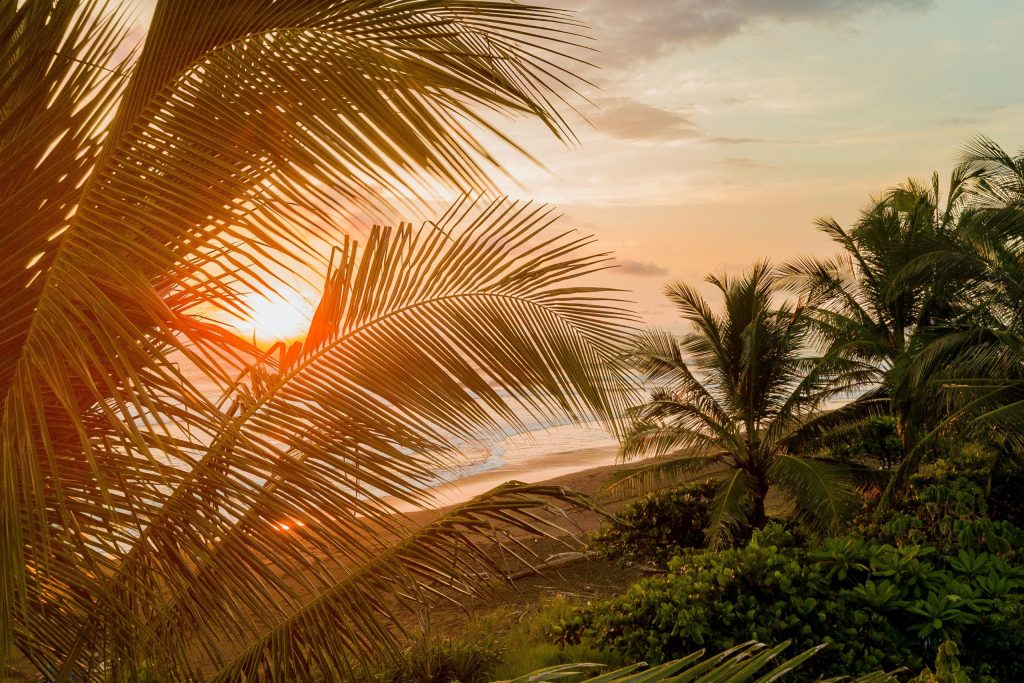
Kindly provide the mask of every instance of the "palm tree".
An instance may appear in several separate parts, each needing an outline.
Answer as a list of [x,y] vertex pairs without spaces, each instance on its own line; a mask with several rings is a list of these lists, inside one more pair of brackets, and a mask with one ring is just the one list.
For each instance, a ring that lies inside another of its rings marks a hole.
[[909,453],[938,416],[935,409],[942,404],[927,381],[909,381],[910,376],[901,371],[925,345],[935,327],[959,318],[965,312],[962,303],[970,288],[968,282],[921,258],[924,254],[950,250],[959,241],[979,178],[976,170],[960,165],[953,173],[944,203],[937,174],[929,187],[912,181],[894,188],[872,202],[851,229],[845,229],[832,219],[819,219],[817,226],[843,249],[841,253],[829,259],[799,258],[779,268],[783,287],[806,298],[817,337],[826,347],[825,356],[859,364],[862,382],[850,389],[863,392],[844,412],[849,420],[880,412],[893,414],[905,453]]
[[[349,215],[376,210],[434,181],[485,191],[497,165],[472,130],[497,134],[480,110],[535,116],[560,138],[570,136],[555,106],[569,89],[577,26],[565,13],[499,0],[231,0],[216,3],[158,0],[142,51],[124,53],[125,13],[99,0],[0,4],[0,216],[0,555],[0,671],[15,660],[51,680],[134,680],[146,666],[168,680],[338,680],[358,660],[388,652],[413,613],[432,598],[453,599],[503,572],[483,544],[511,530],[544,528],[535,511],[549,502],[579,500],[560,490],[509,484],[418,529],[397,513],[392,499],[424,505],[422,485],[451,454],[452,440],[513,428],[524,410],[548,421],[596,417],[613,426],[624,386],[618,366],[628,318],[603,291],[577,283],[577,277],[605,266],[577,236],[549,232],[549,211],[505,202],[454,210],[436,225],[373,229],[362,250],[345,235]],[[205,317],[212,309],[245,315],[248,292],[269,293],[328,263],[317,244],[337,243],[323,299],[304,343],[267,355]]]
[[[943,396],[947,419],[934,426],[924,446],[948,431],[994,445],[997,455],[994,467],[1004,458],[1019,458],[1024,441],[1020,426],[1021,410],[1024,406],[1024,219],[1024,153],[1013,157],[989,138],[980,137],[966,145],[961,164],[977,181],[957,241],[943,248],[935,248],[919,255],[906,269],[910,271],[943,271],[948,279],[960,282],[962,315],[932,329],[927,342],[902,372],[908,386],[930,382]],[[915,449],[895,477],[894,490],[904,483],[926,454],[925,447]]]
[[713,503],[708,535],[709,542],[724,542],[740,525],[762,526],[766,521],[765,499],[770,488],[776,486],[792,500],[798,518],[823,531],[835,531],[849,511],[853,491],[842,479],[843,470],[835,464],[801,455],[796,447],[809,422],[829,399],[844,390],[842,374],[816,364],[808,354],[813,325],[807,307],[774,302],[781,292],[768,263],[760,263],[738,278],[708,276],[707,281],[718,289],[724,300],[723,311],[717,314],[695,288],[679,283],[669,286],[666,291],[692,329],[681,340],[656,329],[641,337],[630,357],[652,389],[650,400],[633,410],[633,422],[623,440],[623,456],[657,455],[668,458],[631,476],[642,479],[656,472],[663,474],[723,467],[722,484]]

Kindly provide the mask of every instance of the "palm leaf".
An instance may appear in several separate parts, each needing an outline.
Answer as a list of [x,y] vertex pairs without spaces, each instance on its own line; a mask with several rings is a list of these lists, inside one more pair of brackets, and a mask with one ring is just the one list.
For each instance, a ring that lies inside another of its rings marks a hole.
[[[629,666],[587,679],[595,683],[687,683],[699,681],[710,683],[726,682],[739,683],[752,680],[769,665],[773,668],[756,678],[756,683],[770,683],[784,678],[822,650],[824,645],[810,648],[784,662],[771,665],[788,646],[788,642],[772,647],[750,642],[706,658],[703,649],[686,657],[649,668],[642,664]],[[585,664],[565,664],[551,667],[502,683],[528,683],[576,678],[588,674],[599,665]],[[898,680],[894,673],[880,673],[858,677],[851,683],[880,683]]]
[[[0,206],[11,228],[0,235],[0,447],[3,456],[0,583],[5,619],[0,630],[0,668],[16,647],[46,676],[101,677],[114,651],[130,673],[133,641],[146,640],[150,611],[180,591],[214,542],[256,507],[264,517],[331,500],[339,510],[352,480],[328,486],[329,468],[295,461],[294,450],[318,452],[340,441],[337,425],[308,441],[326,421],[287,425],[289,445],[265,413],[284,410],[284,398],[250,421],[249,397],[231,393],[231,412],[224,412],[192,379],[230,390],[228,367],[251,362],[258,351],[192,315],[210,308],[244,312],[242,291],[268,291],[324,264],[313,249],[320,238],[341,239],[338,218],[380,203],[384,192],[406,198],[430,178],[482,189],[497,166],[477,137],[495,132],[480,110],[538,117],[562,139],[572,139],[558,110],[571,86],[578,27],[565,13],[497,0],[461,1],[222,3],[213,8],[175,0],[160,0],[141,55],[116,62],[126,30],[122,10],[99,1],[9,4],[0,15],[0,141],[6,162],[0,172]],[[436,442],[404,424],[400,409],[364,392],[350,428],[369,451],[392,453],[393,469],[381,482],[423,471],[396,443],[416,444],[424,462],[436,455]],[[234,580],[255,589],[249,608],[295,598],[250,561]],[[253,541],[262,551],[281,550],[279,567],[310,568],[311,562],[286,543]],[[593,394],[579,402],[560,396],[536,409],[545,414],[594,403]],[[531,271],[547,283],[587,267],[562,261],[563,271]],[[331,462],[351,475],[351,438]],[[596,357],[575,339],[576,371]],[[547,292],[572,317],[572,286],[566,285],[563,297]],[[535,312],[526,323],[562,324]],[[239,452],[251,456],[234,472],[229,465]],[[279,492],[267,503],[265,484]],[[294,483],[320,482],[303,492]],[[616,381],[606,377],[598,393]]]
[[683,483],[703,475],[711,468],[722,462],[722,455],[701,456],[697,455],[659,458],[632,470],[624,470],[617,474],[601,488],[602,498],[617,500],[636,497],[644,493]]
[[808,528],[831,534],[839,531],[857,509],[859,499],[855,491],[850,485],[851,474],[848,467],[838,463],[812,458],[780,454],[773,459],[769,472],[770,481],[788,493],[795,506],[797,519]]
[[520,550],[515,555],[529,561],[531,552],[514,538],[513,532],[566,534],[554,520],[538,517],[537,512],[551,509],[552,503],[567,502],[579,507],[593,507],[586,499],[558,487],[525,485],[512,481],[459,506],[406,537],[387,550],[360,565],[251,643],[243,652],[221,668],[213,680],[309,680],[324,677],[330,680],[343,680],[352,676],[352,662],[370,662],[369,655],[381,656],[399,642],[398,636],[430,599],[448,600],[481,594],[497,580],[505,580],[512,571],[493,553],[496,542]]
[[569,280],[602,264],[604,257],[580,253],[587,241],[568,235],[537,241],[553,218],[546,209],[499,202],[460,216],[445,228],[375,230],[363,251],[350,242],[340,250],[308,345],[265,376],[267,383],[240,396],[238,413],[189,470],[188,480],[175,490],[104,583],[104,591],[123,596],[140,610],[131,620],[143,626],[125,629],[123,615],[94,614],[82,623],[73,651],[102,652],[103,642],[121,643],[124,658],[154,642],[177,657],[199,639],[214,660],[221,658],[216,643],[226,638],[244,642],[251,622],[271,625],[302,601],[302,593],[329,590],[334,574],[285,535],[273,532],[280,520],[299,519],[317,552],[353,563],[369,561],[381,552],[374,527],[396,535],[403,530],[385,517],[396,510],[381,494],[419,505],[434,470],[450,458],[450,441],[523,428],[517,415],[524,410],[548,425],[567,420],[603,419],[613,430],[630,390],[619,367],[630,317],[603,300],[599,290],[567,286]]
[[729,545],[735,532],[749,520],[755,484],[753,477],[745,470],[736,468],[723,477],[718,491],[709,508],[710,520],[705,534],[707,543],[711,547]]
[[864,420],[874,416],[889,415],[891,406],[890,399],[877,390],[867,392],[857,398],[834,409],[822,412],[802,422],[783,435],[780,441],[781,445],[792,452],[809,452],[825,439],[837,437],[857,430]]

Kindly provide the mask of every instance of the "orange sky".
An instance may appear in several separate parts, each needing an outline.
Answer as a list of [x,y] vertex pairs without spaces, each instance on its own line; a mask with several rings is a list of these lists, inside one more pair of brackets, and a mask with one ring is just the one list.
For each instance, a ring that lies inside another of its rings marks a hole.
[[517,183],[505,182],[508,193],[557,204],[567,213],[567,223],[598,235],[602,247],[616,251],[624,266],[606,281],[634,291],[641,311],[650,323],[673,324],[675,315],[659,293],[668,279],[696,281],[709,271],[741,268],[759,258],[784,259],[799,253],[830,254],[832,246],[813,229],[814,218],[829,214],[847,225],[872,195],[911,176],[926,180],[935,169],[945,181],[963,142],[982,132],[1012,151],[1024,144],[1022,81],[1024,4],[1010,1],[912,0],[665,0],[548,0],[548,4],[575,8],[592,26],[601,70],[592,74],[598,87],[585,92],[598,106],[584,109],[592,126],[577,124],[580,147],[568,149],[549,139],[536,125],[514,124],[509,130],[548,166],[548,173],[513,158],[508,162]]
[[[812,228],[815,217],[829,215],[848,225],[871,196],[910,176],[925,179],[936,169],[944,179],[955,161],[959,146],[971,136],[982,132],[1012,151],[1023,145],[1021,82],[1024,46],[1017,33],[1024,24],[1024,3],[1008,0],[652,0],[534,0],[573,9],[591,26],[599,69],[580,72],[595,83],[582,91],[595,105],[582,107],[588,120],[573,119],[580,144],[569,148],[555,141],[536,123],[508,121],[501,128],[546,164],[544,170],[511,153],[499,157],[512,176],[500,182],[508,195],[555,204],[567,214],[563,225],[596,234],[601,249],[615,251],[622,267],[602,278],[608,285],[630,290],[649,323],[675,326],[675,317],[660,292],[669,279],[698,280],[710,271],[737,270],[763,257],[780,260],[802,253],[827,254],[832,246]],[[151,0],[139,0],[143,25]],[[301,287],[311,299],[316,287]],[[400,215],[380,218],[393,223]]]

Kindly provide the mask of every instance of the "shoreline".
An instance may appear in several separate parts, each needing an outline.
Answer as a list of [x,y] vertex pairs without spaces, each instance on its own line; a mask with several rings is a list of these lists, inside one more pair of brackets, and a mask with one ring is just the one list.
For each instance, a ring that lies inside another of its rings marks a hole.
[[547,484],[558,485],[592,495],[612,472],[625,468],[632,469],[643,461],[621,462],[618,457],[618,448],[614,446],[597,446],[513,459],[509,462],[497,467],[450,480],[425,489],[427,496],[421,503],[423,507],[402,502],[393,503],[399,512],[410,514],[423,512],[424,507],[438,511],[453,507],[508,481],[517,481],[529,484]]

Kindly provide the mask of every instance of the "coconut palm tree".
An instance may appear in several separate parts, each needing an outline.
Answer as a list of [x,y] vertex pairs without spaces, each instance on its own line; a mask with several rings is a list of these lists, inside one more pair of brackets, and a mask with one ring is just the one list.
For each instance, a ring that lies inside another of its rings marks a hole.
[[826,347],[825,356],[859,364],[863,381],[857,389],[863,392],[845,412],[850,420],[883,411],[895,417],[904,452],[909,454],[930,424],[940,417],[935,409],[942,404],[927,381],[908,382],[910,376],[898,370],[908,364],[928,341],[935,327],[960,318],[965,312],[964,301],[971,288],[967,281],[920,258],[926,254],[955,249],[969,215],[979,173],[963,164],[953,172],[944,202],[937,174],[928,187],[911,180],[886,192],[880,199],[874,200],[851,229],[844,229],[833,219],[819,219],[817,226],[843,249],[835,258],[799,258],[779,268],[782,285],[806,298],[817,337]]
[[[552,501],[579,501],[561,490],[508,484],[419,528],[395,512],[399,502],[426,505],[422,487],[452,455],[451,443],[513,429],[524,412],[549,421],[596,417],[613,426],[624,385],[617,365],[628,318],[603,292],[576,281],[605,264],[579,237],[550,231],[548,210],[503,202],[456,209],[424,228],[374,228],[362,249],[345,235],[355,212],[377,213],[436,182],[485,191],[499,166],[480,140],[502,137],[481,111],[536,117],[562,139],[571,137],[556,107],[571,90],[576,23],[562,12],[500,0],[231,0],[215,3],[158,0],[141,51],[123,49],[129,26],[122,8],[96,0],[0,3],[0,216],[0,616],[0,669],[30,667],[49,680],[135,680],[146,669],[168,680],[338,680],[359,660],[388,653],[415,612],[432,599],[456,599],[504,572],[483,544],[513,530],[545,527],[535,511]],[[226,313],[245,316],[250,293],[268,295],[330,265],[324,298],[303,343],[267,355],[212,320]],[[331,262],[319,254],[339,242]]]
[[944,433],[954,432],[964,437],[994,444],[999,458],[1018,457],[1024,444],[1019,421],[1024,395],[1024,211],[1024,153],[1012,157],[989,138],[980,137],[965,146],[961,166],[978,180],[970,199],[969,212],[954,243],[922,253],[905,268],[910,273],[938,271],[946,274],[946,278],[960,283],[962,315],[930,330],[927,343],[901,370],[901,381],[910,387],[930,383],[941,394],[948,418],[933,427],[924,446],[913,450],[894,478],[893,492],[902,485],[927,453],[926,446]]
[[713,503],[708,535],[709,542],[726,541],[739,526],[766,524],[765,500],[771,486],[785,493],[801,520],[823,531],[836,531],[850,509],[853,493],[837,464],[802,455],[798,448],[810,420],[818,415],[828,400],[846,389],[840,367],[826,369],[811,357],[812,320],[803,304],[774,303],[781,293],[770,265],[761,262],[740,277],[708,276],[707,281],[723,295],[723,311],[716,313],[696,288],[678,282],[665,291],[691,328],[680,340],[663,331],[651,331],[640,338],[630,357],[652,389],[649,400],[632,411],[633,423],[623,438],[623,456],[655,455],[667,458],[630,476],[634,479],[717,468],[722,484]]

